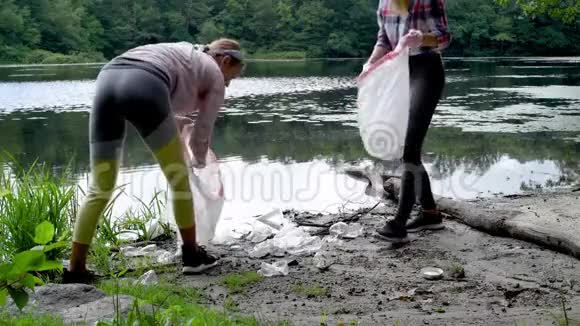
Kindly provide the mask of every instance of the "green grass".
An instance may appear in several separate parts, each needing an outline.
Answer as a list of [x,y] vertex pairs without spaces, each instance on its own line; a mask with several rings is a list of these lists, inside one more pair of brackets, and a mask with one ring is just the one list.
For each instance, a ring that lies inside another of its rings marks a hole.
[[151,286],[131,286],[120,284],[118,286],[114,280],[102,282],[98,287],[109,295],[121,294],[134,296],[147,302],[147,303],[166,307],[174,305],[186,305],[197,304],[200,302],[202,295],[197,289],[190,287],[182,287],[166,282],[161,282],[157,285]]
[[550,314],[554,320],[555,325],[560,326],[580,326],[580,320],[574,319],[569,316],[567,310],[567,304],[566,300],[562,294],[561,299],[561,314],[557,314],[550,312],[549,311]]
[[245,292],[246,287],[251,284],[254,284],[262,280],[264,278],[256,272],[246,272],[242,273],[229,274],[223,277],[219,284],[225,286],[230,294],[234,294],[241,293]]
[[463,265],[459,263],[456,262],[451,265],[451,275],[456,278],[464,278],[465,276],[465,270]]
[[35,316],[31,314],[20,314],[16,315],[5,313],[0,313],[0,326],[64,326],[65,324],[60,317],[53,316],[49,315],[45,315]]
[[[149,202],[147,203],[136,197],[135,198],[140,204],[137,209],[130,210],[125,213],[116,226],[119,230],[132,231],[138,235],[138,241],[152,241],[154,234],[151,234],[149,228],[150,223],[163,216],[166,205],[166,200],[162,200],[160,196],[162,192],[157,192]],[[165,222],[159,221],[159,226],[162,233],[161,237],[164,239],[170,239],[173,233],[169,223]]]
[[[65,169],[61,176],[55,175],[48,166],[41,164],[35,164],[26,169],[19,165],[14,158],[5,153],[11,170],[1,172],[0,177],[0,256],[8,259],[15,254],[32,248],[36,245],[33,238],[36,226],[45,221],[50,222],[55,228],[54,241],[69,241],[71,237],[72,223],[72,217],[76,211],[76,185],[68,181],[72,180],[69,169]],[[64,257],[67,247],[52,251],[47,254],[48,259],[60,259]]]
[[309,297],[324,297],[328,295],[330,291],[326,288],[322,287],[318,284],[305,285],[302,283],[298,283],[292,288],[292,292],[293,292],[298,295],[303,295]]
[[[98,286],[109,295],[121,294],[126,295],[131,295],[137,298],[139,303],[136,307],[141,307],[146,304],[150,304],[162,308],[155,312],[147,312],[143,309],[139,309],[139,315],[140,325],[182,325],[180,324],[197,326],[206,325],[222,325],[226,326],[233,325],[265,325],[252,317],[241,316],[225,309],[222,311],[203,307],[200,303],[202,295],[197,289],[175,285],[168,283],[161,283],[157,285],[147,286],[132,286],[120,284],[113,281],[108,281]],[[144,320],[154,320],[156,323],[143,323]],[[114,326],[125,325],[121,320]]]
[[229,312],[239,312],[238,304],[231,296],[227,296],[224,301],[224,309]]

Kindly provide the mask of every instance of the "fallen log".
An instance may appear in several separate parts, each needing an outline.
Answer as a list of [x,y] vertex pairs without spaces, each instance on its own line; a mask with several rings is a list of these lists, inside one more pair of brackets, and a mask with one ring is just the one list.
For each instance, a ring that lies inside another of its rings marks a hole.
[[[436,196],[436,202],[439,209],[444,214],[471,227],[495,236],[509,237],[533,243],[580,259],[580,232],[559,226],[558,223],[540,223],[536,220],[532,219],[525,212],[518,210],[485,209],[466,202]],[[400,178],[392,176],[385,178],[370,177],[365,178],[357,174],[357,179],[368,181],[367,194],[369,189],[377,189],[376,180],[383,180],[383,191],[382,198],[397,201],[399,196],[401,184]],[[346,171],[346,175],[350,175],[351,171]]]

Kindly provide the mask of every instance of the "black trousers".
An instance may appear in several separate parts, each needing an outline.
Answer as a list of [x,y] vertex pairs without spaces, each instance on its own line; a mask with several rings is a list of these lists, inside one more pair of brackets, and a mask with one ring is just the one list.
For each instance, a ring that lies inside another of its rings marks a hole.
[[441,55],[434,53],[410,56],[410,73],[411,93],[410,114],[403,158],[403,170],[401,182],[398,211],[396,218],[398,222],[405,223],[409,217],[417,198],[424,209],[432,209],[436,208],[428,175],[421,161],[421,154],[423,143],[437,105],[441,97],[445,82],[445,75]]

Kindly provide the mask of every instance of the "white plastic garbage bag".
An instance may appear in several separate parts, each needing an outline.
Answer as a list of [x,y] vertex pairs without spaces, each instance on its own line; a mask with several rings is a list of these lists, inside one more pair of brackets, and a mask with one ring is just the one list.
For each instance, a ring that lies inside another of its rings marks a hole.
[[285,276],[289,274],[289,270],[288,261],[284,260],[280,261],[278,261],[272,264],[270,264],[263,262],[261,263],[261,267],[258,273],[263,276],[266,277],[281,276]]
[[143,285],[145,286],[150,285],[154,285],[158,284],[158,277],[155,271],[153,270],[149,270],[149,271],[143,274],[139,279],[135,281],[135,285]]
[[369,155],[384,160],[400,159],[403,155],[404,146],[408,124],[410,104],[409,52],[407,47],[397,48],[378,61],[358,78],[358,121],[361,137],[365,148]]
[[[220,217],[223,207],[225,201],[222,177],[218,161],[216,156],[212,150],[208,149],[206,160],[206,166],[201,169],[191,168],[189,176],[194,205],[196,224],[196,236],[198,244],[203,245],[207,245],[213,238],[215,233],[215,229]],[[185,153],[187,159],[193,161],[193,154],[190,147],[186,146]],[[192,135],[194,131],[192,126],[186,126],[182,135]],[[178,244],[182,244],[182,240],[178,232]]]
[[219,166],[216,157],[210,149],[206,163],[206,167],[202,169],[193,169],[193,173],[190,173],[190,181],[193,195],[196,220],[196,235],[198,243],[205,246],[214,236],[216,226],[219,220],[224,203],[225,202],[223,185]]
[[343,222],[338,222],[330,227],[329,231],[331,237],[335,238],[348,239],[354,239],[364,234],[364,228],[361,224],[357,223],[347,224]]

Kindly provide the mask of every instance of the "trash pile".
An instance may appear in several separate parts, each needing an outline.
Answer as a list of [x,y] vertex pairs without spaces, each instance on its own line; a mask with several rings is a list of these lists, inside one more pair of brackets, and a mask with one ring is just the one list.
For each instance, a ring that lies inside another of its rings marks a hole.
[[[289,256],[314,256],[314,264],[321,270],[327,270],[335,261],[329,253],[334,248],[342,245],[342,239],[354,239],[364,234],[364,227],[358,223],[348,224],[341,222],[332,225],[329,230],[330,235],[323,238],[309,234],[304,227],[299,226],[285,217],[280,209],[276,209],[259,217],[234,220],[235,219],[224,219],[218,226],[218,231],[211,243],[218,245],[238,247],[239,243],[245,241],[249,242],[253,245],[246,249],[249,257],[261,259],[268,257],[282,258]],[[285,259],[272,264],[262,263],[259,273],[265,276],[288,275],[288,263]]]
[[177,257],[177,253],[172,253],[166,250],[159,249],[156,244],[151,244],[141,248],[130,246],[122,247],[120,251],[122,255],[128,258],[143,257],[149,258],[158,264],[162,266],[166,265],[170,265],[174,263]]
[[[324,237],[312,235],[304,228],[288,219],[279,208],[268,213],[258,217],[238,218],[226,218],[219,221],[210,244],[218,246],[224,246],[233,249],[243,249],[249,257],[256,259],[275,258],[281,259],[273,264],[262,262],[259,272],[262,276],[269,277],[283,275],[288,275],[289,271],[288,261],[281,258],[292,256],[314,256],[314,265],[322,271],[327,270],[332,264],[336,263],[336,258],[330,253],[336,248],[341,246],[344,239],[354,239],[364,234],[364,227],[358,223],[348,224],[340,221],[329,228],[329,235]],[[141,248],[129,246],[121,248],[121,254],[127,258],[144,257],[149,258],[154,264],[163,265],[174,264],[181,255],[178,238],[178,250],[174,253],[158,248],[156,244],[151,244]]]

